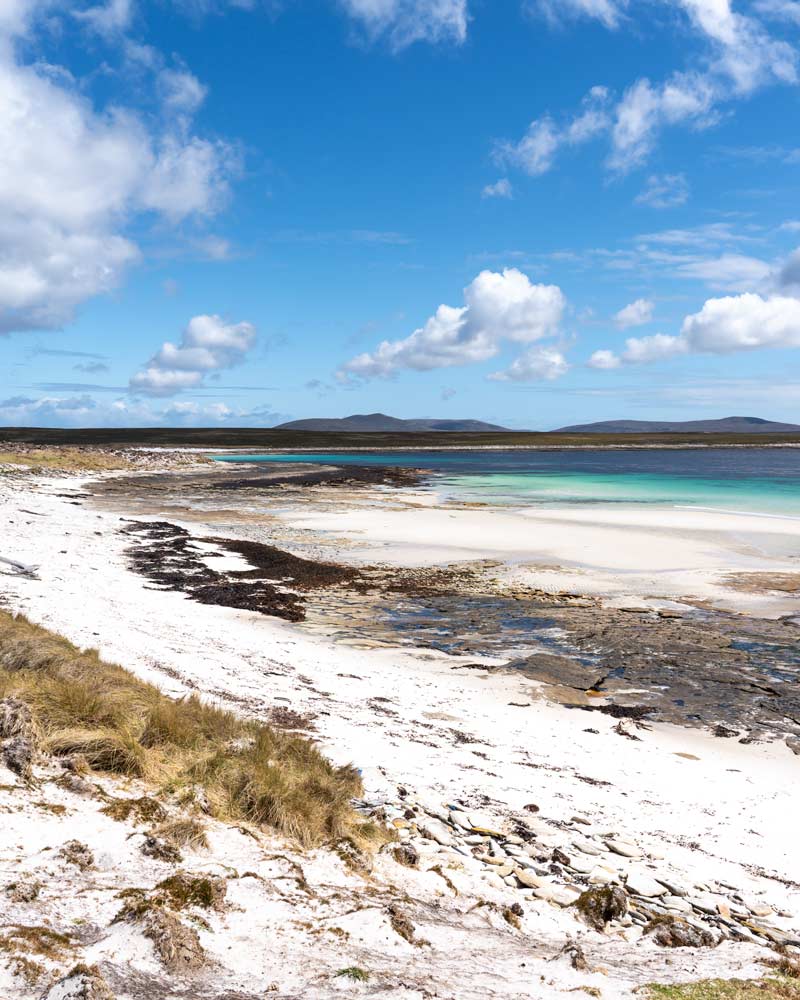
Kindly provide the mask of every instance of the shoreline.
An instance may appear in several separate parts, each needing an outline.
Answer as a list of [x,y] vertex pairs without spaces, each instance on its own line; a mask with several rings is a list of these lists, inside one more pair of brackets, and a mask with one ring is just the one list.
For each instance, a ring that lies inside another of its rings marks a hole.
[[[774,920],[787,931],[798,923],[800,888],[796,884],[794,832],[786,824],[797,760],[786,745],[777,742],[743,745],[700,731],[657,722],[642,730],[604,714],[577,712],[548,698],[542,684],[518,673],[476,669],[475,659],[411,647],[355,648],[326,633],[241,610],[197,604],[178,592],[153,588],[129,569],[124,519],[155,520],[155,510],[199,540],[206,537],[282,539],[286,497],[246,491],[235,498],[244,520],[188,502],[184,517],[165,494],[151,496],[148,512],[112,494],[99,504],[85,495],[96,475],[31,478],[0,484],[0,508],[17,556],[42,565],[40,581],[0,575],[6,605],[119,663],[176,697],[193,692],[259,719],[282,707],[305,719],[318,743],[336,763],[355,762],[362,770],[368,799],[396,807],[400,786],[431,803],[461,801],[507,824],[534,802],[561,850],[568,850],[573,815],[589,816],[594,831],[614,830],[642,842],[647,853],[637,865],[651,874],[670,868],[688,882],[719,888],[723,882],[795,916]],[[464,1000],[492,995],[517,1000],[534,989],[548,999],[583,984],[599,985],[604,995],[628,997],[636,984],[712,975],[756,975],[757,947],[729,942],[684,954],[660,949],[636,933],[612,938],[579,928],[587,954],[610,970],[608,977],[578,973],[549,960],[578,926],[569,911],[468,868],[462,871],[451,849],[432,842],[423,869],[403,882],[395,867],[380,870],[380,885],[405,885],[424,935],[434,943],[417,962],[418,951],[401,941],[394,961],[377,933],[359,924],[357,951],[398,970],[413,985],[385,996],[416,998],[426,989]],[[335,490],[295,488],[293,498],[361,520],[394,508],[412,517],[430,514],[430,500],[415,508],[412,490]],[[470,905],[481,897],[500,907],[522,898],[524,939],[468,916]],[[292,547],[311,557],[336,554],[327,537],[303,528]],[[317,940],[318,961],[329,968],[342,968],[341,942]],[[282,952],[298,948],[301,931],[284,926],[272,930]],[[302,995],[322,999],[337,994],[306,980]],[[438,864],[460,892],[456,896],[433,870]],[[519,961],[530,965],[522,983]],[[463,985],[451,994],[454,974]],[[216,553],[204,552],[209,567]]]

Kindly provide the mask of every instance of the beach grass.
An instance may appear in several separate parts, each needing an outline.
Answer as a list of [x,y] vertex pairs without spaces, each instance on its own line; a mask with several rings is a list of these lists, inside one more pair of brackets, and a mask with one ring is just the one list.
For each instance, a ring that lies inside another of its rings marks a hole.
[[0,466],[8,465],[36,470],[59,471],[104,471],[123,470],[131,467],[131,462],[121,455],[101,449],[91,448],[72,448],[66,447],[44,448],[19,447],[12,450],[0,450]]
[[[162,794],[172,794],[185,803],[202,799],[204,807],[220,818],[275,829],[309,847],[347,837],[364,843],[374,837],[374,828],[360,822],[349,804],[361,791],[361,780],[354,767],[333,765],[311,741],[235,715],[193,695],[174,701],[120,666],[102,660],[96,651],[79,649],[65,639],[19,616],[0,611],[0,698],[16,698],[29,705],[35,736],[41,749],[58,757],[70,757],[93,770],[144,779]],[[202,829],[169,830],[175,840],[186,843],[202,839]]]
[[800,979],[782,974],[777,976],[754,980],[732,979],[728,980],[716,979],[702,980],[688,983],[667,985],[649,984],[640,991],[646,1000],[800,1000]]

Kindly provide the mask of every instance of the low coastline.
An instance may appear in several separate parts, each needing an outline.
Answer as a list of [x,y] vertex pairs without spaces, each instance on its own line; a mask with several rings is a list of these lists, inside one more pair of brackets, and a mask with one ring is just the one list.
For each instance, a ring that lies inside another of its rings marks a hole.
[[[793,878],[793,833],[784,822],[797,760],[783,740],[744,742],[665,722],[646,722],[647,729],[603,713],[576,711],[559,702],[555,688],[520,672],[493,669],[502,657],[389,644],[364,649],[341,621],[338,640],[325,617],[299,625],[231,607],[200,605],[179,591],[157,589],[130,569],[130,520],[168,522],[189,533],[191,541],[212,538],[271,540],[305,558],[363,567],[379,549],[388,568],[398,546],[375,530],[376,520],[429,517],[437,503],[430,493],[416,494],[413,484],[286,484],[267,497],[256,487],[217,492],[214,502],[199,504],[168,490],[137,499],[117,475],[104,478],[110,490],[98,489],[87,476],[19,480],[13,490],[1,481],[3,513],[17,554],[43,566],[39,582],[3,576],[3,602],[84,646],[91,645],[174,695],[194,691],[259,718],[282,706],[293,711],[335,761],[362,766],[367,799],[395,806],[398,786],[411,787],[426,801],[463,801],[506,821],[534,802],[541,816],[566,824],[574,814],[588,816],[594,830],[616,829],[647,842],[645,865],[653,871],[666,864],[703,884],[726,883],[769,900],[776,909],[797,914],[800,900]],[[608,996],[625,995],[636,985],[675,973],[659,950],[620,936]],[[528,896],[525,922],[551,955],[575,922],[565,911]],[[711,952],[693,951],[693,970],[754,974],[752,945],[727,942]],[[597,615],[601,596],[549,586],[557,615]],[[453,969],[438,949],[418,972],[420,988],[443,987]],[[647,611],[657,629],[669,624],[675,600],[661,598]],[[540,995],[556,995],[579,981],[571,968],[562,973],[549,966],[556,983]],[[463,917],[448,909],[452,947],[465,959],[460,943]],[[442,854],[448,872],[468,898],[477,885],[458,872]],[[458,993],[459,998],[485,995],[479,972],[466,961],[475,982]],[[639,616],[630,610],[609,608],[619,630]],[[501,902],[511,890],[483,881],[481,892]],[[244,573],[249,563],[221,563],[218,551],[206,553],[208,567],[236,565]],[[471,939],[477,955],[490,941],[473,927]],[[428,552],[428,562],[440,565],[454,561],[448,553]],[[499,985],[495,996],[523,996],[517,979],[505,992]],[[445,886],[435,892],[449,909],[457,899]],[[603,948],[589,934],[585,945],[602,960]],[[499,566],[487,567],[485,551],[480,573],[503,577]],[[461,562],[482,561],[461,545]],[[328,996],[307,984],[305,996]],[[413,891],[423,900],[427,889],[415,884]],[[776,918],[787,929],[797,920]],[[206,467],[190,475],[212,475]],[[464,510],[473,519],[485,512]]]

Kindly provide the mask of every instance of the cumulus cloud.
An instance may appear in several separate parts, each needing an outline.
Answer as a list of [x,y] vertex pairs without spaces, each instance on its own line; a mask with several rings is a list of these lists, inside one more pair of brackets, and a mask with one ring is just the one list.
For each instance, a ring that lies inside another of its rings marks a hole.
[[624,364],[647,364],[689,353],[720,355],[759,349],[787,349],[800,348],[800,300],[789,296],[773,295],[764,297],[753,292],[740,295],[708,299],[699,311],[684,318],[679,335],[658,334],[641,338],[630,338],[626,341],[625,350],[619,355],[609,350],[596,351],[589,360],[590,366],[600,369],[612,369]]
[[81,302],[117,287],[127,267],[139,258],[139,249],[126,233],[128,224],[141,213],[154,213],[175,222],[216,211],[226,194],[234,160],[229,146],[192,135],[188,130],[189,97],[181,99],[184,112],[179,123],[170,120],[160,129],[124,107],[97,109],[66,74],[55,74],[46,67],[26,64],[19,60],[12,33],[24,30],[25,22],[0,15],[0,133],[4,137],[0,154],[0,332],[57,328],[68,322]]
[[529,0],[527,7],[531,12],[539,14],[554,23],[573,18],[588,17],[599,21],[609,28],[616,28],[622,20],[624,3],[615,2],[615,0]]
[[491,374],[489,378],[495,381],[527,381],[554,380],[566,374],[570,367],[562,351],[555,347],[547,346],[538,346],[530,349],[514,360],[508,368],[503,371]]
[[468,21],[467,0],[339,0],[340,5],[346,13],[360,24],[369,39],[385,38],[394,49],[402,49],[418,41],[463,43],[466,38]]
[[226,323],[217,315],[200,315],[191,319],[182,334],[180,343],[165,342],[159,350],[147,363],[142,371],[136,373],[130,380],[130,388],[133,393],[154,396],[168,396],[202,384],[206,376],[233,367],[242,362],[255,342],[256,332],[251,323],[243,322],[234,324]]
[[502,178],[492,184],[486,185],[482,190],[482,198],[500,198],[511,199],[513,196],[513,191],[511,183],[507,178]]
[[651,175],[647,180],[645,187],[635,199],[635,204],[642,204],[659,209],[667,209],[685,204],[689,196],[689,185],[684,174],[663,174],[661,175]]
[[532,284],[525,274],[514,268],[502,272],[482,271],[464,290],[464,305],[457,308],[442,304],[425,324],[403,340],[383,341],[375,351],[358,355],[343,366],[339,374],[340,379],[387,377],[402,369],[422,371],[486,361],[497,354],[503,341],[529,343],[558,332],[566,302],[560,288],[552,285]]
[[614,317],[615,323],[620,329],[624,329],[649,323],[652,319],[654,307],[653,301],[644,298],[640,298],[629,304],[617,312]]

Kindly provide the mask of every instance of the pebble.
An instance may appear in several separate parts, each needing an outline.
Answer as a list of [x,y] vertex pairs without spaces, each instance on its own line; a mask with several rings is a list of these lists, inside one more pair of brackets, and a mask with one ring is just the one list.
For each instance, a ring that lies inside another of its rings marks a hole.
[[712,896],[709,894],[706,893],[693,896],[689,901],[695,909],[708,914],[717,914],[719,899]]
[[594,869],[595,865],[593,861],[590,861],[584,858],[570,856],[569,858],[568,865],[571,869],[582,874],[589,874]]
[[672,878],[673,877],[667,878],[656,876],[657,880],[668,889],[673,896],[684,897],[689,894],[689,889],[680,882]]
[[470,817],[465,813],[455,810],[451,810],[449,817],[450,821],[465,830],[471,830],[473,825],[471,822]]
[[693,909],[690,903],[685,899],[679,896],[673,895],[668,895],[662,898],[663,904],[668,910],[681,913],[692,913]]
[[487,871],[483,873],[483,879],[489,884],[497,888],[502,889],[505,887],[505,883],[494,871]]
[[515,870],[514,866],[505,864],[495,868],[496,874],[504,878],[513,874]]

